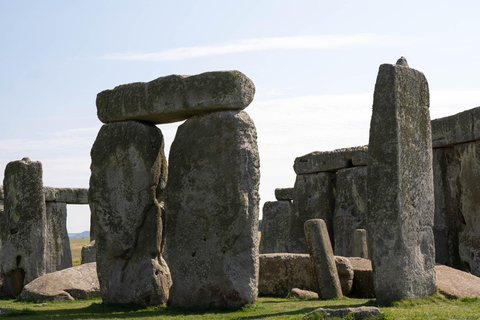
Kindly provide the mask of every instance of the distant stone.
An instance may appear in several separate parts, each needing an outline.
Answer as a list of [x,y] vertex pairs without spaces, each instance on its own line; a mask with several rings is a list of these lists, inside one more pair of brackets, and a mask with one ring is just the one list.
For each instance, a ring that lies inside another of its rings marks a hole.
[[296,158],[294,164],[294,169],[297,174],[304,174],[320,172],[334,172],[340,169],[356,166],[364,166],[367,164],[368,154],[368,146],[360,146],[362,147],[357,147],[338,149],[331,151],[316,151]]
[[81,264],[84,264],[94,262],[96,261],[96,255],[95,244],[95,240],[94,240],[89,243],[83,246],[81,252]]
[[335,210],[333,214],[333,223],[334,251],[336,255],[349,257],[354,255],[354,234],[356,229],[362,228],[366,228],[367,200],[367,166],[357,167],[339,170],[336,174],[335,197]]
[[67,206],[65,203],[57,202],[46,202],[46,221],[47,225],[46,240],[46,272],[48,273],[72,267],[72,256],[69,237],[68,238],[67,225]]
[[157,124],[168,123],[184,120],[195,115],[226,110],[241,110],[247,107],[253,99],[255,91],[254,83],[240,71],[217,71],[215,72],[208,72],[192,76],[172,75],[158,78],[147,83],[143,82],[134,83],[117,86],[112,90],[106,90],[99,93],[96,101],[98,118],[105,123],[128,120],[135,120],[146,121]]
[[368,245],[368,241],[367,234],[365,229],[357,229],[354,231],[353,244],[354,244],[353,257],[369,258]]
[[293,200],[294,196],[294,188],[276,188],[275,191],[275,198],[280,201],[283,200]]
[[445,147],[480,139],[480,106],[472,109],[464,111],[454,115],[438,119],[432,120],[431,124],[432,132],[432,145],[434,148]]
[[369,299],[375,297],[375,291],[373,281],[373,274],[371,261],[368,259],[357,257],[348,257],[349,260],[353,269],[354,276],[352,290],[351,295],[358,298],[364,298]]
[[264,203],[263,210],[262,224],[261,237],[259,251],[261,253],[277,253],[288,252],[289,243],[289,223],[292,212],[292,205],[291,201],[268,201]]
[[301,318],[304,319],[311,320],[321,317],[326,319],[333,318],[338,319],[342,319],[347,316],[352,316],[355,320],[362,319],[367,319],[371,320],[376,319],[381,319],[382,315],[380,311],[377,307],[366,307],[362,307],[338,309],[319,308]]
[[27,300],[48,300],[61,301],[91,298],[100,296],[100,288],[97,275],[96,263],[89,263],[83,265],[66,269],[52,273],[47,274],[40,277],[27,284],[23,289],[20,295],[20,299]]
[[319,289],[318,292],[321,299],[325,299],[338,298],[342,297],[342,292],[338,274],[328,232],[325,223],[322,219],[312,219],[305,222],[305,235],[312,263],[317,277]]
[[421,72],[407,67],[388,64],[382,64],[376,81],[369,140],[368,187],[368,197],[367,232],[369,237],[374,274],[374,282],[377,299],[384,301],[418,298],[430,295],[435,291],[435,254],[433,230],[434,216],[434,201],[432,159],[432,146],[429,111],[429,94],[427,80]]
[[311,291],[304,290],[297,288],[293,288],[290,292],[291,297],[295,298],[304,299],[317,299],[319,298],[318,293]]
[[59,202],[63,202],[69,204],[88,204],[88,188],[57,188],[55,189],[55,193],[56,201]]
[[91,172],[89,194],[90,209],[95,231],[96,260],[102,298],[105,303],[131,303],[143,305],[167,305],[171,280],[169,269],[161,255],[165,242],[165,211],[160,201],[166,184],[167,172],[163,135],[160,130],[152,124],[134,121],[127,121],[102,125],[91,151]]
[[469,273],[465,272],[443,265],[435,265],[436,274],[437,288],[438,292],[446,296],[447,298],[454,299],[469,297],[476,298],[480,298],[480,278]]
[[0,200],[4,200],[4,190],[3,185],[0,185]]
[[258,242],[259,188],[260,168],[256,129],[252,120],[245,111],[223,111],[192,117],[184,122],[178,129],[170,150],[168,183],[165,192],[165,207],[168,213],[167,220],[167,240],[168,262],[172,275],[173,285],[170,291],[170,304],[174,306],[191,307],[213,307],[236,308],[256,301],[258,276]]

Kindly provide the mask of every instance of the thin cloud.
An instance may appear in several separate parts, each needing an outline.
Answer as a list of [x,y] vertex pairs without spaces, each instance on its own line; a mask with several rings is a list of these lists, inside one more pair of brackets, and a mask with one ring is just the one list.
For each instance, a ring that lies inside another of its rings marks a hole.
[[117,60],[156,61],[176,61],[208,56],[248,52],[274,50],[291,50],[300,49],[323,50],[335,49],[344,47],[366,45],[398,45],[413,41],[411,39],[394,37],[369,33],[364,34],[346,35],[301,36],[261,38],[241,40],[219,44],[171,49],[155,53],[117,53],[104,55],[102,59]]

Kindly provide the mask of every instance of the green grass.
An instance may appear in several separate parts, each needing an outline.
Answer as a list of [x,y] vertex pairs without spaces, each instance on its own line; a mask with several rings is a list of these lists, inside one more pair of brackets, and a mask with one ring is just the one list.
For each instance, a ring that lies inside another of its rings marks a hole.
[[72,262],[73,266],[76,266],[81,264],[81,251],[82,247],[90,242],[90,238],[81,238],[77,239],[70,239],[70,244],[72,255]]
[[[9,314],[0,315],[0,319],[140,319],[144,320],[153,319],[184,319],[188,320],[200,319],[300,319],[306,314],[320,307],[329,308],[340,308],[366,306],[377,306],[376,300],[344,298],[324,301],[312,300],[260,297],[256,306],[247,306],[238,310],[203,309],[196,309],[150,306],[145,307],[130,305],[104,305],[99,298],[95,299],[80,300],[65,302],[27,302],[11,299],[0,299],[0,308],[6,308],[14,310]],[[380,310],[384,313],[384,319],[388,320],[395,319],[480,319],[480,299],[448,300],[439,294],[424,299],[401,301],[386,305],[379,305]]]

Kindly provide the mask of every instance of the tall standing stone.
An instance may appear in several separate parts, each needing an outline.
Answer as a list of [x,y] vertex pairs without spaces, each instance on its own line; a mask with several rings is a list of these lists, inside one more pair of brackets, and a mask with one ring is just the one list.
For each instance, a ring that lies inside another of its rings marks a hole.
[[72,267],[72,257],[70,245],[70,241],[68,236],[66,224],[67,222],[67,204],[62,202],[46,202],[46,221],[47,225],[46,242],[47,249],[46,262],[46,269],[47,273],[53,272]]
[[0,276],[3,280],[2,293],[9,295],[18,295],[25,284],[46,273],[46,212],[43,188],[42,173],[42,164],[38,161],[31,161],[28,157],[18,161],[12,161],[6,165],[4,179],[5,207],[1,219],[1,225]]
[[155,125],[134,121],[126,121],[103,125],[91,150],[92,161],[89,194],[89,202],[96,235],[97,269],[103,301],[107,303],[127,303],[165,305],[168,300],[171,283],[170,272],[161,255],[165,242],[164,225],[165,213],[162,205],[158,201],[161,197],[166,184],[167,170],[166,159],[164,155],[164,144],[162,132]]
[[172,275],[173,285],[170,292],[170,303],[175,306],[190,307],[205,307],[209,306],[235,308],[256,301],[258,277],[258,232],[259,196],[258,192],[260,172],[256,130],[253,122],[245,111],[223,111],[192,117],[180,126],[170,150],[169,161],[169,180],[165,193],[165,205],[168,213],[167,222],[168,260]]
[[408,67],[403,58],[396,65],[385,64],[380,66],[375,88],[372,119],[370,129],[368,175],[368,228],[367,232],[372,251],[372,259],[374,274],[374,282],[377,299],[388,301],[426,296],[431,294],[436,290],[435,265],[435,253],[433,232],[434,208],[431,129],[429,111],[429,94],[427,80],[422,73]]

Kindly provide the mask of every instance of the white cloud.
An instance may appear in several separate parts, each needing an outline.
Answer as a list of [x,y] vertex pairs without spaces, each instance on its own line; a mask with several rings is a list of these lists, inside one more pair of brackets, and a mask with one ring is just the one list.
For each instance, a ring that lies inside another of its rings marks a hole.
[[103,59],[120,60],[153,61],[175,61],[207,56],[257,51],[306,49],[317,50],[326,50],[352,46],[371,45],[392,45],[396,46],[415,41],[414,39],[381,35],[370,33],[346,35],[301,36],[260,38],[240,40],[218,44],[170,49],[154,53],[117,53],[104,55]]

